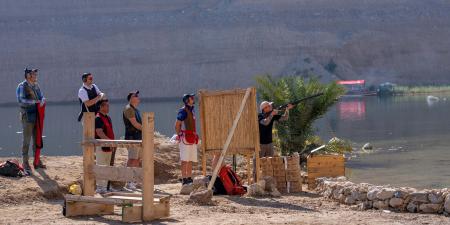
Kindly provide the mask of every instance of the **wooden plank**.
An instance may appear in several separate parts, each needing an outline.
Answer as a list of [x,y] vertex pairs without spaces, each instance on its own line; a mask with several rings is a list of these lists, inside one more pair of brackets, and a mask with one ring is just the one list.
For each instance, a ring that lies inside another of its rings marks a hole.
[[[88,146],[83,146],[83,194],[89,196],[93,196],[95,193],[95,177],[93,171],[93,167],[95,164],[95,154],[94,156],[95,147],[92,145]],[[88,112],[83,114],[83,142],[90,140],[95,140],[95,126],[94,122],[95,120],[95,116],[93,112]]]
[[[127,206],[122,208],[122,222],[131,223],[142,222],[142,217],[143,219],[142,213],[143,209],[141,205],[137,205],[135,206]],[[170,216],[170,205],[167,201],[163,203],[159,203],[154,205],[154,210],[153,214],[154,216],[150,219],[153,220],[168,217]]]
[[[142,199],[142,194],[138,193],[134,193],[118,192],[110,192],[102,195],[105,197],[109,197],[114,196],[121,198],[119,197],[140,197],[138,198]],[[154,194],[155,203],[156,202],[165,202],[170,200],[171,196],[172,195],[162,194]]]
[[131,181],[135,182],[142,183],[143,179],[142,178],[143,171],[142,173],[142,168],[130,167],[122,167],[106,166],[94,165],[93,170],[95,174],[96,179],[108,180],[113,181],[122,181],[126,182]]
[[95,203],[83,202],[71,202],[65,201],[65,205],[64,216],[68,217],[81,216],[102,215],[114,214],[114,205],[104,204]]
[[315,168],[309,168],[308,171],[308,175],[311,176],[315,174],[329,174],[327,173],[334,174],[344,174],[345,172],[345,167],[319,167]]
[[142,200],[132,199],[124,199],[106,198],[99,196],[87,196],[69,195],[65,195],[64,197],[67,202],[85,202],[102,204],[117,205],[123,205],[136,203],[140,203],[141,201]]
[[[86,145],[93,145],[97,147],[107,147],[126,148],[141,148],[142,146],[142,141],[140,140],[117,140],[99,139],[96,139],[92,140],[87,140],[82,142],[81,145],[85,146]],[[155,147],[160,145],[160,143],[155,143]]]
[[[253,135],[255,150],[255,163],[256,163],[255,167],[256,171],[254,171],[256,174],[256,178],[255,182],[259,181],[261,176],[260,171],[260,163],[261,165],[260,158],[260,144],[259,127],[260,126],[256,125],[252,131]],[[258,124],[258,111],[256,110],[258,108],[256,104],[257,104],[256,93],[256,88],[252,87],[251,90],[251,98],[249,106],[249,109],[254,109],[254,114],[254,120],[256,124]]]
[[154,113],[150,112],[143,113],[142,142],[143,150],[142,154],[143,176],[143,200],[142,221],[150,221],[154,217],[153,213],[154,209],[154,199],[153,195],[154,187]]
[[199,105],[201,129],[201,138],[202,162],[202,172],[203,176],[206,176],[207,170],[207,162],[208,156],[206,153],[206,147],[207,139],[206,141],[207,134],[205,122],[204,116],[205,118],[205,107],[203,93],[200,89],[198,96],[199,96]]
[[251,167],[252,163],[250,162],[252,162],[252,158],[248,156],[246,157],[247,161],[247,171],[248,181],[248,185],[250,185],[252,180],[253,175],[252,172],[252,167],[251,169],[252,165]]
[[[229,144],[230,144],[239,121],[251,91],[251,90],[252,89],[248,88],[242,101],[240,108],[234,121],[231,129],[229,133],[221,154],[217,164],[213,172],[213,174],[208,186],[208,190],[211,190],[217,177],[217,174],[222,164],[224,158],[228,149]],[[258,159],[260,157],[257,157],[257,161]]]

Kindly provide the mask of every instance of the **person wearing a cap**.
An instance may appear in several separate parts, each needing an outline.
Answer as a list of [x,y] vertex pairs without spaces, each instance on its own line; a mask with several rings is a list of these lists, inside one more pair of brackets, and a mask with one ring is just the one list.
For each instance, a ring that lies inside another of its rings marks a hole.
[[84,112],[94,112],[96,115],[99,109],[97,103],[100,100],[104,97],[104,95],[94,83],[93,81],[93,77],[91,73],[85,73],[82,75],[82,79],[83,83],[78,92],[78,96],[81,107],[81,111],[78,117],[78,121],[81,121]]
[[274,155],[274,150],[273,146],[272,133],[273,125],[275,121],[286,121],[289,116],[289,110],[293,108],[294,106],[290,104],[288,105],[284,114],[280,116],[278,110],[273,110],[273,102],[263,101],[260,105],[261,112],[258,116],[259,125],[260,143],[260,157],[270,157]]
[[[30,144],[33,140],[33,152],[36,153],[36,143],[34,142],[36,134],[36,128],[37,112],[36,103],[44,104],[45,100],[43,95],[37,82],[37,69],[25,69],[25,80],[19,84],[16,90],[16,95],[20,108],[20,116],[23,130],[22,135],[23,135],[22,150],[23,165],[26,175],[31,175],[31,168],[29,162],[29,155],[28,155]],[[42,168],[47,168],[40,160],[38,165],[35,165],[35,169]]]
[[[130,92],[127,96],[128,103],[125,107],[123,111],[123,119],[125,127],[125,140],[142,140],[142,122],[141,115],[137,107],[140,103],[139,94],[138,90]],[[139,148],[128,148],[128,156],[127,167],[139,167],[140,165],[141,154]],[[132,182],[127,182],[127,189],[136,189],[136,183]]]
[[194,112],[195,96],[194,94],[185,94],[183,97],[183,101],[184,105],[178,112],[175,127],[176,134],[178,135],[180,155],[181,167],[182,185],[189,184],[193,183],[192,174],[192,163],[197,161],[197,152],[198,136],[196,132],[195,116]]

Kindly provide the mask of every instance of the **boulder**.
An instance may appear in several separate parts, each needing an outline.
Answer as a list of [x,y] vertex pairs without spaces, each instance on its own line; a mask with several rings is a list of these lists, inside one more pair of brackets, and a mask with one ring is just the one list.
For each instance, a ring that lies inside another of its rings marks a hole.
[[372,201],[376,199],[377,198],[377,194],[381,191],[377,188],[372,188],[367,194],[367,199]]
[[357,189],[353,189],[351,193],[351,196],[355,199],[359,201],[363,201],[367,200],[367,193],[362,191],[358,191]]
[[395,189],[387,188],[383,188],[381,191],[376,194],[376,198],[380,200],[386,200],[392,198],[394,196],[394,192],[396,192],[396,190]]
[[186,185],[182,185],[180,192],[181,195],[189,195],[193,192],[194,188],[194,185],[192,184],[184,184]]
[[414,202],[410,202],[407,206],[407,210],[412,213],[416,213],[418,210],[418,204]]
[[265,176],[261,179],[265,181],[265,186],[264,190],[268,192],[272,192],[272,191],[276,190],[276,181],[273,177],[269,176]]
[[247,189],[247,196],[257,197],[266,195],[267,194],[262,186],[258,183],[251,184]]
[[421,204],[419,208],[420,212],[427,213],[436,213],[440,211],[441,209],[441,204]]
[[363,145],[362,149],[365,150],[372,150],[373,148],[373,146],[369,143],[367,143]]
[[373,204],[373,208],[385,210],[383,209],[389,209],[389,201],[374,201]]
[[444,208],[447,213],[450,213],[450,195],[449,193],[446,197],[444,204]]
[[356,203],[356,199],[354,198],[350,195],[350,196],[345,197],[344,202],[344,203],[348,205],[352,205]]
[[404,200],[401,198],[392,198],[391,200],[390,198],[389,204],[391,207],[396,208],[401,208],[403,206]]
[[408,197],[409,193],[405,190],[398,190],[394,192],[394,197],[397,198],[406,199]]
[[428,200],[428,193],[423,191],[421,192],[416,192],[410,193],[408,197],[409,197],[410,201],[418,202],[422,203],[426,203],[430,202]]
[[204,190],[200,190],[192,192],[190,195],[188,202],[190,202],[202,205],[208,205],[212,204],[212,198],[213,194],[212,190],[202,189]]
[[208,186],[209,182],[209,178],[204,176],[197,176],[199,177],[195,177],[193,181],[193,189],[196,190],[200,188],[206,188]]
[[275,189],[271,191],[273,192],[270,192],[270,196],[273,197],[281,197],[281,193],[275,188]]
[[359,210],[363,211],[365,210],[372,209],[373,207],[373,202],[371,201],[365,201],[359,204]]
[[428,201],[429,199],[430,203],[435,204],[442,204],[440,203],[444,202],[444,198],[443,193],[439,193],[435,192],[436,193],[430,193],[428,196]]

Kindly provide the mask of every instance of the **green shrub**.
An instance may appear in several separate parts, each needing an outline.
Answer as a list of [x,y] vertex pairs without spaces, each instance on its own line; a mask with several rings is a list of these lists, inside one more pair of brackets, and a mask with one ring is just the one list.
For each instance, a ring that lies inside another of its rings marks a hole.
[[332,105],[336,102],[339,96],[345,93],[345,89],[334,82],[327,84],[320,83],[318,79],[312,78],[306,81],[301,76],[289,76],[278,78],[274,78],[270,75],[256,76],[259,98],[262,100],[272,101],[276,105],[280,105],[322,92],[324,95],[299,104],[290,111],[289,120],[284,122],[276,123],[276,127],[279,140],[279,146],[283,155],[303,151],[307,138],[313,135],[313,123],[327,112]]

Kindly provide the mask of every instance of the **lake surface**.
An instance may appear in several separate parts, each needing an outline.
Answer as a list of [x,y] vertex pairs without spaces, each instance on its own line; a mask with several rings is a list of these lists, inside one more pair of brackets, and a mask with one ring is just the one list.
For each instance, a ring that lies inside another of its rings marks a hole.
[[[334,136],[352,141],[356,150],[347,162],[347,174],[354,182],[366,182],[378,184],[390,184],[398,186],[409,186],[421,188],[442,187],[450,187],[450,149],[447,145],[450,141],[450,95],[448,102],[445,96],[439,96],[440,100],[436,102],[428,102],[426,96],[410,96],[383,99],[375,97],[343,98],[321,119],[316,124],[317,132],[325,141]],[[48,104],[44,132],[44,146],[43,155],[82,155],[80,144],[82,131],[81,124],[76,121],[80,105],[74,104]],[[0,157],[20,157],[21,131],[21,125],[18,118],[18,107],[6,106],[0,108]],[[172,101],[162,102],[143,102],[139,107],[142,112],[147,111],[155,112],[155,129],[166,136],[172,136],[174,132],[174,126],[177,110],[181,106],[180,102]],[[122,120],[122,112],[125,102],[111,103],[110,112],[116,136],[124,136],[124,128]],[[370,142],[374,147],[373,151],[365,152],[359,150],[366,142]]]

